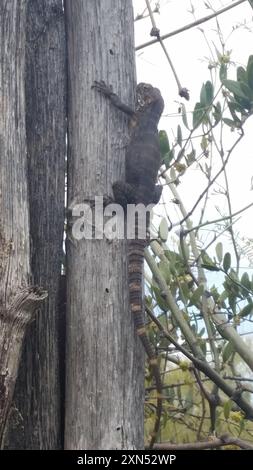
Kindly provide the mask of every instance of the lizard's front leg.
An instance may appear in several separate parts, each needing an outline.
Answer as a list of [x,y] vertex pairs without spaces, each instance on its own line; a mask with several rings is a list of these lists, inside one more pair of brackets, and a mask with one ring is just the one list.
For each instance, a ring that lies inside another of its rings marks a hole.
[[107,85],[104,81],[94,81],[92,88],[96,89],[98,92],[102,94],[110,100],[115,107],[119,109],[126,114],[130,116],[134,116],[135,112],[132,108],[122,102],[118,96],[118,95],[113,92],[112,87]]

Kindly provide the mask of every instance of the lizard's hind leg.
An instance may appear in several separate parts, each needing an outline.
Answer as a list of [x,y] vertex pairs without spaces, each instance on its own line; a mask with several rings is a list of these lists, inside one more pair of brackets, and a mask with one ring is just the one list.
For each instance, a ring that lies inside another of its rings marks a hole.
[[162,194],[163,188],[161,185],[156,185],[154,188],[154,190],[152,199],[152,203],[154,204],[158,204],[158,203],[160,199]]
[[132,185],[129,184],[121,181],[116,181],[112,186],[114,197],[115,202],[119,204],[126,210],[127,208],[127,204],[135,204],[135,190]]

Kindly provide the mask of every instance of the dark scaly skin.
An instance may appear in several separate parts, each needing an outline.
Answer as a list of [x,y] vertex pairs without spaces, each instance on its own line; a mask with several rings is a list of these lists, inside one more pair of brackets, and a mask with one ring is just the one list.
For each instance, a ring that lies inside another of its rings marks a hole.
[[[113,184],[114,200],[126,209],[128,204],[135,204],[154,205],[158,203],[162,192],[162,187],[156,184],[158,171],[161,164],[157,126],[164,107],[164,102],[159,90],[148,84],[141,83],[137,86],[136,95],[136,107],[135,111],[120,101],[119,97],[103,82],[95,82],[94,87],[105,96],[109,98],[116,107],[130,116],[132,130],[131,139],[126,152],[126,182],[118,181]],[[147,244],[147,236],[141,239],[137,239],[137,222],[135,232],[135,239],[128,241],[128,248],[129,296],[131,312],[133,316],[136,331],[142,343],[148,358],[149,364],[156,383],[157,399],[156,421],[149,445],[152,449],[159,430],[162,411],[162,383],[156,353],[147,335],[145,327],[145,317],[143,303],[143,276],[144,250]],[[148,217],[146,230],[148,229],[149,219]]]

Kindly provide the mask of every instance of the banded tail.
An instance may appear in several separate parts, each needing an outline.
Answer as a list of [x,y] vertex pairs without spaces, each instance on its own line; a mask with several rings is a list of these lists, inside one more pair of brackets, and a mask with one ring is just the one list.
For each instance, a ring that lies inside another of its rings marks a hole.
[[129,241],[128,254],[129,258],[128,261],[129,283],[129,296],[131,313],[133,316],[135,328],[147,355],[152,374],[155,380],[157,392],[157,405],[155,426],[150,440],[149,447],[152,448],[155,442],[159,430],[162,411],[162,383],[156,353],[147,335],[145,327],[145,323],[143,303],[143,297],[142,293],[144,255],[144,251],[147,241],[142,239],[136,239]]

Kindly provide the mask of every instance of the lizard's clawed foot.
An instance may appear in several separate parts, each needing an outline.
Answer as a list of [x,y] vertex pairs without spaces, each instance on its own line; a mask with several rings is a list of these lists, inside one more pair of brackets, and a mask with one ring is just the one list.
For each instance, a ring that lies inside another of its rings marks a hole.
[[92,86],[91,88],[96,90],[104,95],[109,97],[110,96],[113,94],[112,86],[108,85],[102,80],[100,81],[94,81]]

